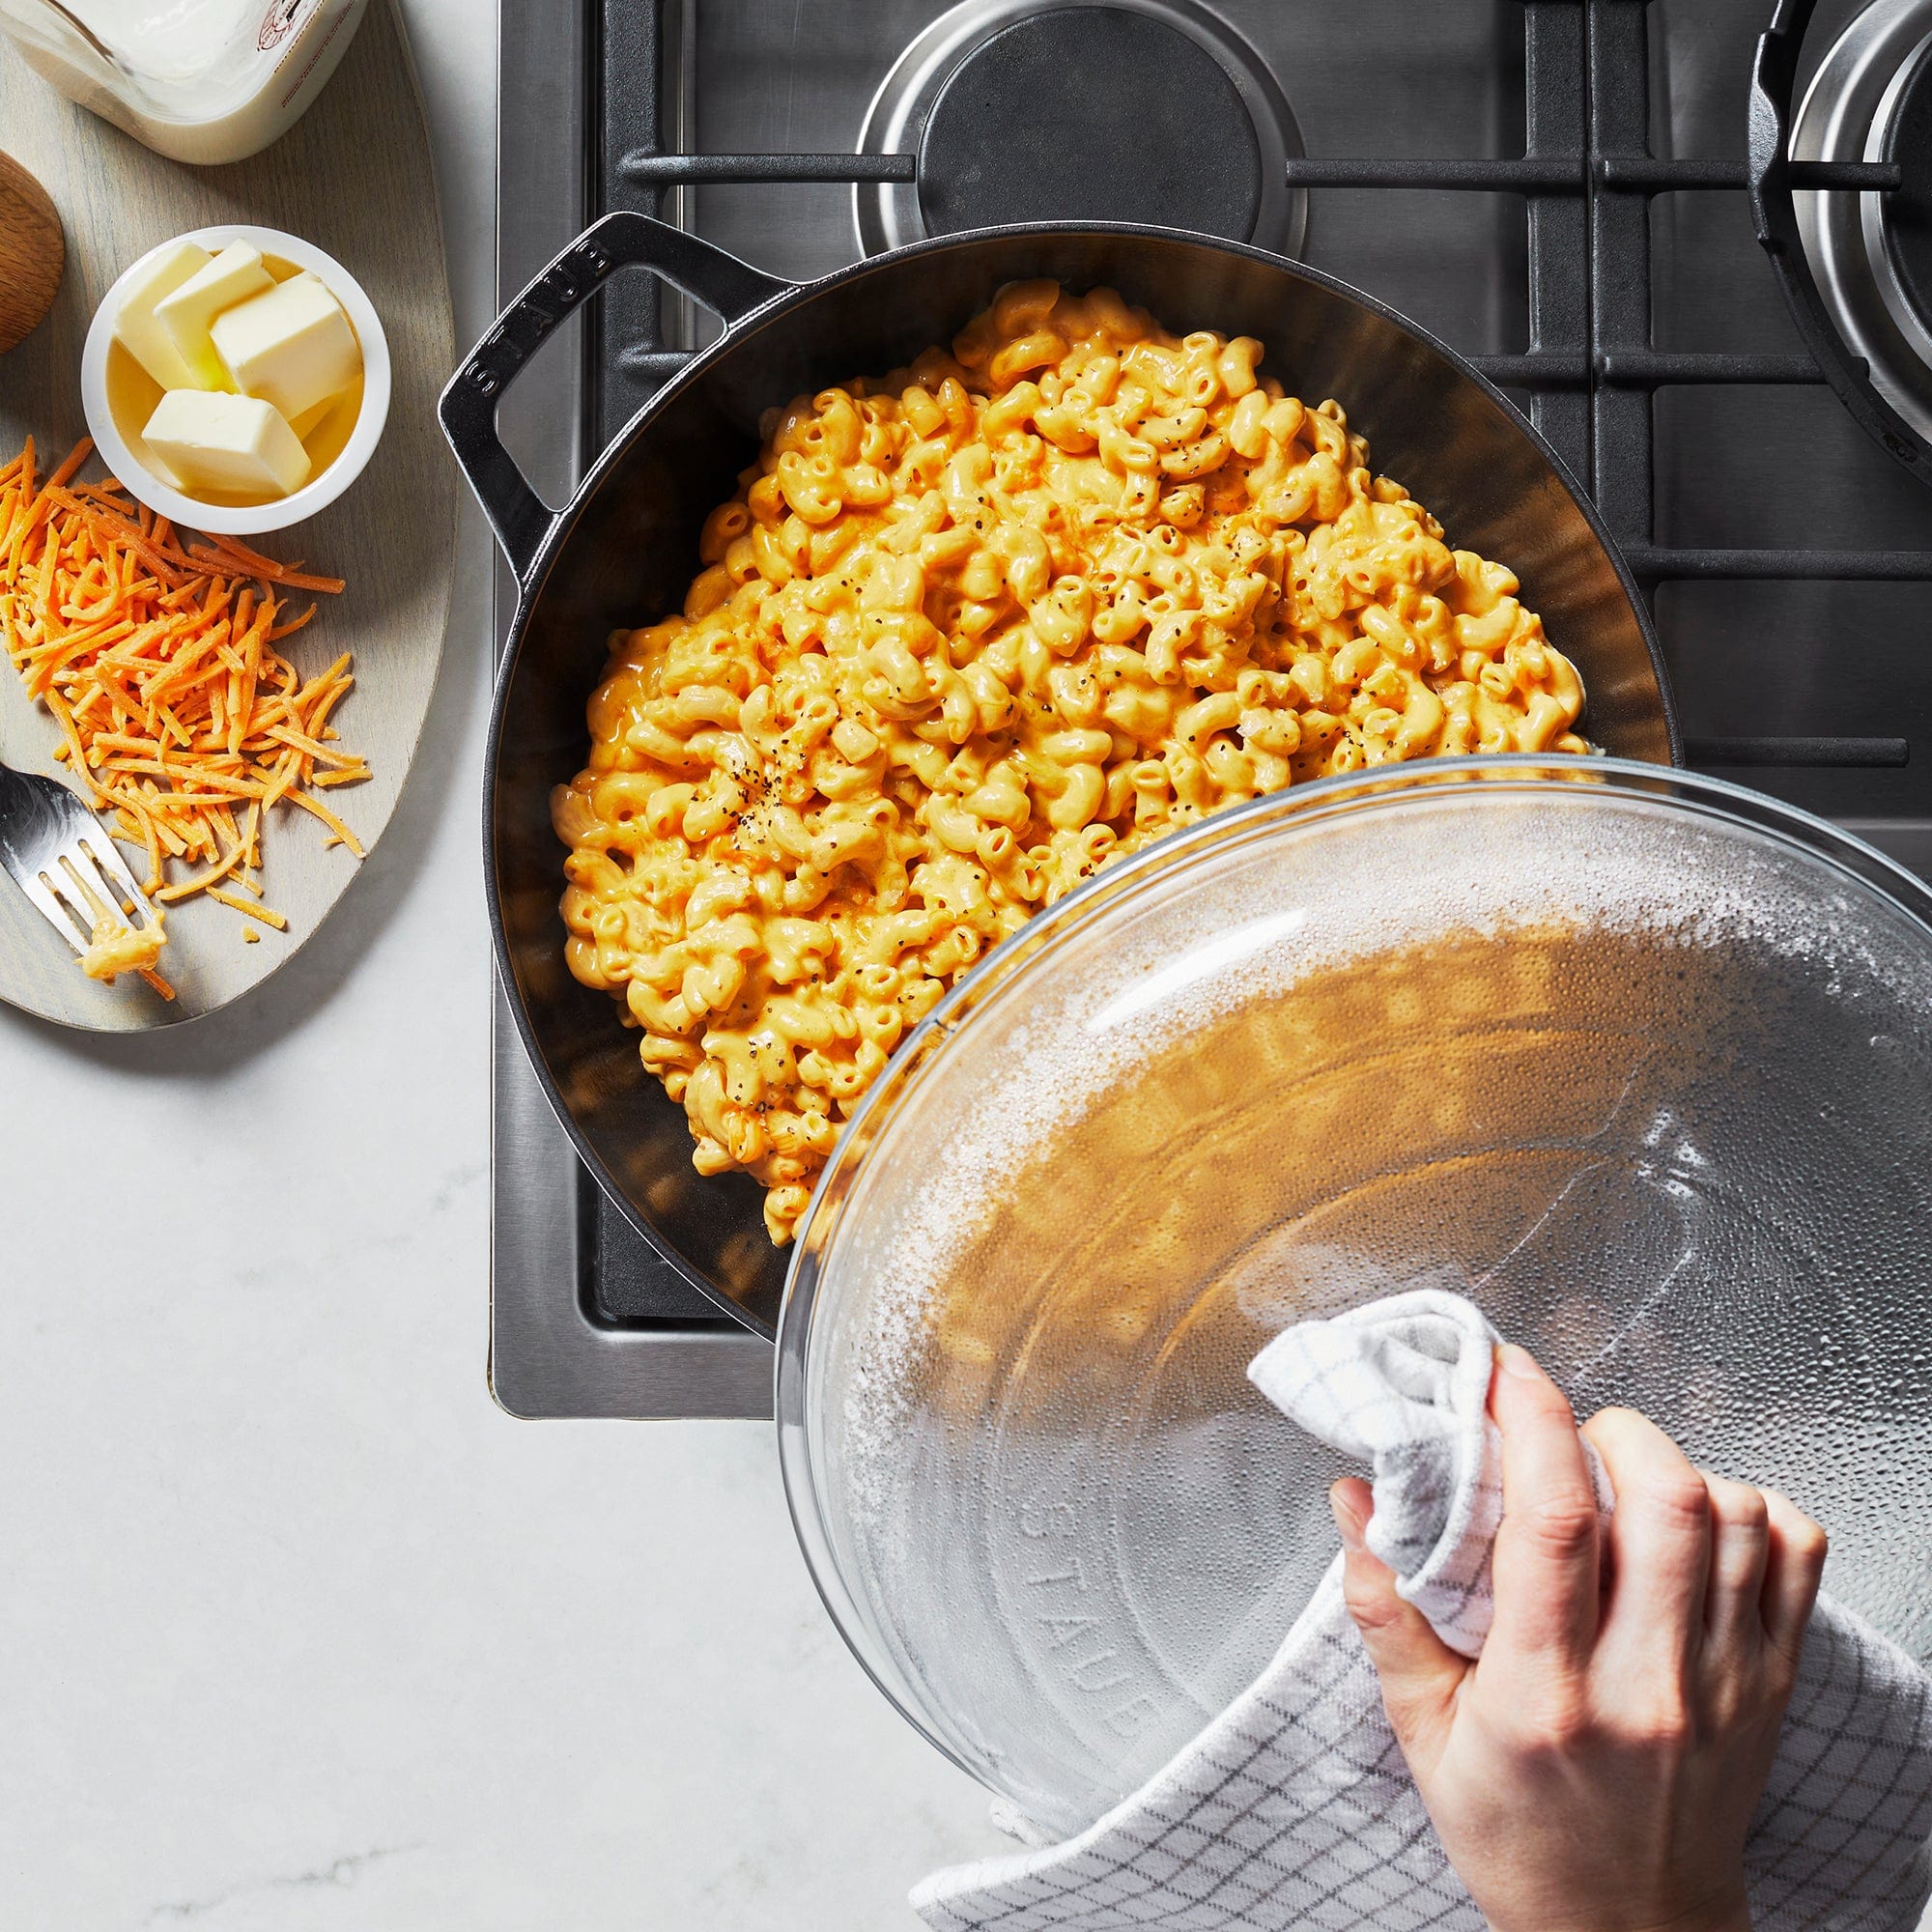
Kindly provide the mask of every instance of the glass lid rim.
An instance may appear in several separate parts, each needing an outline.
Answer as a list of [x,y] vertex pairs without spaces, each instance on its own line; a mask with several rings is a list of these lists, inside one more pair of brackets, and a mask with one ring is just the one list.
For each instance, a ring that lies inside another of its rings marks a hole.
[[[947,993],[900,1045],[841,1133],[813,1192],[787,1271],[775,1352],[774,1404],[781,1469],[789,1514],[813,1584],[847,1647],[879,1690],[928,1742],[971,1776],[973,1768],[898,1670],[890,1640],[850,1587],[837,1554],[816,1472],[810,1340],[822,1284],[855,1175],[896,1096],[920,1074],[929,1074],[965,1012],[984,1004],[1043,952],[1051,940],[1188,864],[1203,848],[1219,849],[1266,833],[1270,821],[1315,826],[1353,805],[1398,806],[1445,796],[1493,798],[1537,793],[1586,799],[1642,797],[1771,838],[1886,900],[1932,938],[1932,885],[1843,826],[1759,790],[1681,768],[1609,757],[1530,753],[1429,758],[1344,774],[1245,801],[1172,832],[1102,869],[1006,939]],[[1470,792],[1471,781],[1488,778],[1497,788]]]

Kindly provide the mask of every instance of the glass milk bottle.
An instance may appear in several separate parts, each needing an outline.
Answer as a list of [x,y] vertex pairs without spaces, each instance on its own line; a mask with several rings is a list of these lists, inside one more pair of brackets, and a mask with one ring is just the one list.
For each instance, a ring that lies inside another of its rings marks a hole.
[[253,155],[279,137],[311,104],[351,42],[368,0],[0,0],[0,29],[15,42],[29,64],[55,88],[164,156],[193,164],[224,163]]

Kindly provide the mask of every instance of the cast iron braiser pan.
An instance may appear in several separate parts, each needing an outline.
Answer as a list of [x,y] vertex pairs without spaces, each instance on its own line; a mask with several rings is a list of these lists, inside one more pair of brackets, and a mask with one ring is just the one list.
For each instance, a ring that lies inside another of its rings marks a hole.
[[[577,983],[563,962],[562,849],[550,824],[550,791],[580,770],[587,746],[585,703],[602,673],[610,632],[676,611],[697,568],[698,528],[756,451],[761,412],[830,384],[904,365],[927,345],[944,344],[1009,281],[1049,276],[1077,291],[1107,284],[1173,329],[1254,334],[1267,346],[1264,368],[1310,403],[1335,396],[1369,441],[1376,469],[1398,479],[1442,521],[1453,544],[1506,562],[1584,680],[1589,702],[1581,729],[1612,754],[1679,763],[1677,725],[1645,607],[1594,508],[1529,423],[1463,358],[1378,301],[1327,276],[1253,248],[1158,228],[1035,225],[978,231],[885,253],[804,286],[773,278],[690,234],[625,212],[599,220],[526,288],[455,374],[439,406],[445,432],[515,570],[522,589],[495,694],[485,788],[486,874],[499,971],[533,1065],[578,1151],[642,1237],[696,1286],[753,1329],[773,1333],[787,1259],[765,1238],[757,1185],[743,1174],[708,1179],[694,1172],[685,1116],[645,1071],[611,999]],[[723,318],[724,334],[666,385],[599,457],[571,503],[554,513],[534,495],[497,436],[496,411],[504,389],[555,325],[621,267],[649,269]]]

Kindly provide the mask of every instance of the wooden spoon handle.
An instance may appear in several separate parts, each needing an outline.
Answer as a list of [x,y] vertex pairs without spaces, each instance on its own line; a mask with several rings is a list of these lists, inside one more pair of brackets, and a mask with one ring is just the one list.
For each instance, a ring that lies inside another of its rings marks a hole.
[[60,220],[54,205],[37,180],[10,156],[0,152],[0,354],[11,349],[41,323],[52,303],[64,272],[65,245]]

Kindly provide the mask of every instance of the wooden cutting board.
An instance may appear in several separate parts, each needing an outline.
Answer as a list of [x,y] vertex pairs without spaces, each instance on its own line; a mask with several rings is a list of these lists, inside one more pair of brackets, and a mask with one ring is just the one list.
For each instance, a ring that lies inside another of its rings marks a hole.
[[[305,676],[352,651],[357,687],[333,715],[345,746],[367,756],[374,779],[328,797],[365,847],[373,849],[400,797],[437,675],[450,605],[455,552],[456,474],[438,429],[434,405],[453,360],[453,329],[427,132],[407,43],[388,0],[375,0],[336,74],[304,119],[275,146],[242,163],[199,170],[164,159],[53,92],[0,39],[0,146],[40,180],[59,211],[68,248],[66,275],[49,318],[0,360],[0,465],[11,459],[28,433],[54,463],[85,430],[78,383],[82,343],[97,305],[122,269],[151,246],[187,230],[227,221],[268,225],[306,238],[338,259],[363,285],[384,322],[393,365],[393,400],[384,440],[366,471],[337,503],[299,526],[259,540],[269,554],[347,579],[349,587],[283,646]],[[235,1000],[294,955],[355,878],[356,862],[304,813],[282,806],[272,814],[263,839],[265,900],[289,919],[289,930],[243,942],[244,919],[216,903],[191,899],[172,911],[162,967],[180,994],[170,1005],[128,976],[110,989],[84,979],[67,946],[7,877],[0,873],[0,999],[66,1025],[125,1032],[194,1019]],[[0,760],[55,776],[56,730],[0,653]]]

